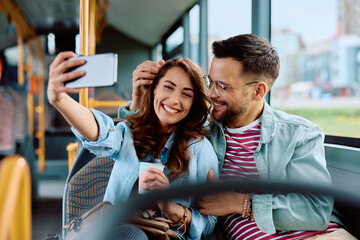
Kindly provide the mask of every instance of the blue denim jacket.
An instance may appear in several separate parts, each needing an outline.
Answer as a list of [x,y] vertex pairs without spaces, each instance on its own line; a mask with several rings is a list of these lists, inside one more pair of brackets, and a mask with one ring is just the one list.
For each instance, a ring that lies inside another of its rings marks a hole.
[[[331,183],[331,178],[326,166],[324,147],[324,132],[316,125],[303,118],[272,109],[265,101],[262,116],[261,138],[260,142],[254,154],[254,159],[256,163],[261,179],[265,180],[282,181],[300,183],[310,183],[323,184],[329,186]],[[341,223],[332,213],[333,205],[333,198],[325,196],[313,195],[305,196],[301,194],[293,193],[285,194],[257,194],[253,196],[253,209],[256,223],[261,231],[271,234],[276,232],[276,230],[283,230],[287,231],[294,230],[319,230],[326,229],[330,220],[334,222]],[[224,162],[226,147],[226,140],[222,124],[215,121],[211,133],[211,141],[218,158],[219,171],[221,171]],[[119,108],[119,118],[135,113],[127,110],[130,103]]]
[[[95,117],[99,127],[99,136],[97,141],[93,142],[89,141],[80,134],[72,127],[74,133],[82,142],[83,146],[98,156],[109,156],[113,158],[115,162],[105,194],[104,199],[114,204],[119,201],[126,202],[128,199],[135,183],[139,176],[139,161],[135,150],[131,131],[129,127],[129,122],[125,121],[119,123],[115,126],[112,119],[106,115],[96,110],[91,110]],[[189,149],[191,156],[187,175],[174,181],[169,185],[173,186],[178,184],[206,182],[207,178],[207,174],[210,169],[214,170],[215,175],[218,176],[218,171],[217,158],[210,142],[205,138],[201,139],[194,139],[189,142]],[[173,200],[192,209],[192,219],[189,231],[186,237],[188,239],[199,239],[203,236],[210,234],[213,230],[217,220],[216,216],[202,215],[192,205],[193,201],[191,198]],[[159,159],[166,163],[174,140],[174,133],[169,138],[159,155]]]
[[[261,180],[283,181],[287,182],[323,185],[327,186],[331,185],[331,178],[326,166],[324,146],[324,133],[318,126],[303,118],[272,109],[265,101],[262,117],[261,137],[260,142],[254,154],[254,158],[260,175]],[[327,228],[330,220],[339,222],[334,215],[331,220],[331,215],[333,207],[333,198],[325,196],[304,195],[295,193],[290,193],[286,195],[282,194],[257,194],[253,196],[253,209],[256,223],[260,230],[266,233],[275,233],[276,229],[288,231],[293,230],[322,230]],[[216,121],[214,126],[211,131],[211,141],[218,157],[220,170],[224,161],[226,146],[226,141],[222,125]]]

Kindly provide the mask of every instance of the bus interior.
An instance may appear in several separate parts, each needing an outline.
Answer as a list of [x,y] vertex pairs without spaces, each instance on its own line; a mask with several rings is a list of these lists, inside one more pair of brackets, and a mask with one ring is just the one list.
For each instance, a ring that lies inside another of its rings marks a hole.
[[[81,148],[64,118],[48,102],[46,92],[50,64],[59,52],[70,51],[86,56],[101,53],[114,53],[118,55],[117,83],[111,87],[81,89],[81,93],[71,96],[86,107],[99,109],[116,120],[118,108],[131,100],[133,70],[143,61],[183,57],[191,59],[201,66],[203,73],[207,72],[212,56],[210,45],[213,41],[244,33],[254,33],[270,40],[279,52],[281,64],[280,75],[266,100],[275,108],[305,117],[319,125],[325,132],[325,149],[327,164],[335,187],[360,195],[358,184],[360,180],[360,18],[360,0],[241,0],[220,1],[216,0],[120,0],[67,0],[63,1],[45,0],[0,0],[0,202],[0,239],[46,239],[46,234],[55,233],[61,235],[64,222],[64,189],[70,178],[95,157]],[[360,220],[353,218],[348,218],[350,232],[360,238]],[[351,213],[351,206],[346,206],[347,214]]]

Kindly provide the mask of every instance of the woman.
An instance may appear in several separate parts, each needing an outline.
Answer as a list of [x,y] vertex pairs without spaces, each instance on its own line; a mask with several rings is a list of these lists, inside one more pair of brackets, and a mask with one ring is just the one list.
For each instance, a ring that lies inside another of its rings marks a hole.
[[[156,78],[145,93],[138,113],[115,126],[111,118],[98,111],[85,108],[66,94],[80,91],[64,88],[64,82],[86,74],[80,71],[67,73],[67,69],[85,63],[80,60],[66,60],[74,55],[70,51],[58,55],[50,66],[50,76],[48,90],[49,102],[60,111],[60,112],[73,127],[74,134],[82,141],[84,146],[98,156],[111,156],[115,161],[113,169],[104,198],[114,203],[118,201],[126,201],[137,186],[136,181],[139,176],[139,162],[154,158],[160,159],[166,166],[164,172],[154,168],[148,169],[149,174],[143,179],[141,184],[145,190],[167,188],[171,185],[200,182],[206,181],[208,172],[211,168],[218,176],[217,158],[211,144],[204,136],[206,132],[202,126],[206,119],[209,106],[206,96],[200,68],[190,60],[184,59],[174,59],[167,62],[160,70]],[[203,236],[211,233],[217,220],[214,216],[202,215],[192,206],[192,198],[179,200],[158,202],[158,206],[164,215],[173,222],[178,233],[184,239],[199,239]]]

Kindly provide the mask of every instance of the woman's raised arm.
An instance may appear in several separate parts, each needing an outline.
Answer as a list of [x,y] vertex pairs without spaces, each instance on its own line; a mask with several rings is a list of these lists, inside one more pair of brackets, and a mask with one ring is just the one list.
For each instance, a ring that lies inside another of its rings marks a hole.
[[49,79],[47,93],[50,104],[56,108],[60,112],[67,122],[86,138],[91,141],[96,141],[98,138],[98,133],[99,131],[97,123],[91,111],[70,97],[67,93],[79,93],[81,89],[74,89],[68,88],[64,85],[67,81],[75,79],[86,74],[84,71],[67,72],[68,69],[76,67],[85,64],[85,60],[79,59],[73,60],[69,60],[69,58],[78,56],[74,53],[69,51],[59,53],[51,64],[49,71]]

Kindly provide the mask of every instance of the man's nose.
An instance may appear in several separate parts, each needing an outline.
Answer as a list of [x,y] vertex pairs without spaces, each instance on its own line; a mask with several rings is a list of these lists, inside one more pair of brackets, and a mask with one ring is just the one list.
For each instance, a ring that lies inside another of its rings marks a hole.
[[218,97],[218,96],[215,90],[215,86],[213,83],[208,90],[207,95],[209,98],[214,98]]

